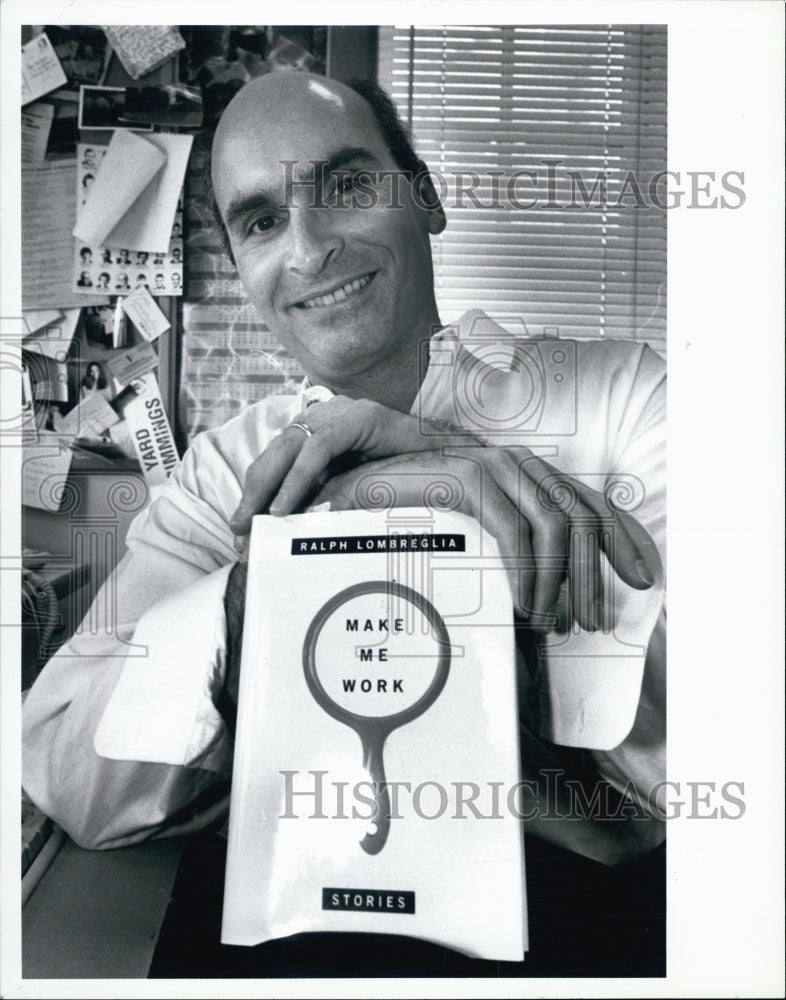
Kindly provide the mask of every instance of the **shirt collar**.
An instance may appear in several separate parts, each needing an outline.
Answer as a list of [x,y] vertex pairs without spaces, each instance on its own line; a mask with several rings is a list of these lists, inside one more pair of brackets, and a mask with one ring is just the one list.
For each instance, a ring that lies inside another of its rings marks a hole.
[[[512,367],[516,337],[495,322],[480,309],[474,309],[467,312],[455,322],[444,327],[433,335],[430,342],[429,365],[424,379],[410,412],[417,414],[433,409],[431,405],[443,392],[446,380],[461,353],[468,351],[474,355],[479,366],[510,371]],[[323,402],[333,397],[334,393],[325,386],[311,384],[309,378],[305,376],[299,388],[298,401],[301,411],[314,402]],[[483,348],[494,344],[494,349],[491,353]]]

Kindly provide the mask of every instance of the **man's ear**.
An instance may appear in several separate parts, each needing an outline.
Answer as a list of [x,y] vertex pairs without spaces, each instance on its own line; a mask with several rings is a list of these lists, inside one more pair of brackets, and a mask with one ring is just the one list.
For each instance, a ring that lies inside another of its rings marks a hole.
[[438,235],[446,228],[446,216],[431,176],[425,163],[420,161],[421,170],[415,179],[416,197],[417,202],[428,214],[429,231],[431,235]]
[[446,226],[447,222],[445,213],[441,203],[435,208],[429,211],[429,231],[431,235],[438,235],[442,233]]

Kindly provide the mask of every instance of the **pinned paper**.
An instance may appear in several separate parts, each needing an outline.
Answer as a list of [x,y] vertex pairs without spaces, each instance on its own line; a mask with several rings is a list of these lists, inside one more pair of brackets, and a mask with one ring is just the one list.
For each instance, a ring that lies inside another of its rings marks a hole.
[[[133,205],[133,209],[115,226],[105,245],[164,254],[169,252],[178,203],[193,142],[193,136],[167,133],[152,133],[143,140],[156,146],[165,157],[165,165]],[[178,252],[182,255],[182,243]]]
[[56,433],[40,431],[38,437],[38,445],[33,449],[25,450],[22,468],[22,504],[57,513],[66,494],[65,487],[72,459],[72,453],[69,442]]
[[57,432],[62,435],[91,438],[100,437],[103,431],[119,421],[119,416],[99,390],[86,395],[65,417],[58,421]]
[[107,300],[89,290],[87,299],[73,292],[73,230],[76,208],[73,195],[76,179],[76,162],[71,159],[67,160],[24,165],[22,174],[22,309],[29,310],[98,304]]
[[66,352],[59,352],[59,356],[51,357],[35,342],[23,341],[23,359],[29,370],[34,399],[38,401],[49,401],[61,403],[68,403],[68,375],[66,357]]
[[125,88],[125,106],[122,117],[123,123],[132,123],[153,124],[171,127],[200,127],[203,119],[203,101],[200,87],[182,83],[134,88]]
[[153,373],[149,373],[133,385],[138,395],[125,406],[124,415],[130,428],[132,439],[145,479],[150,487],[164,484],[177,464],[178,457],[172,433],[162,401],[158,382]]
[[22,105],[27,104],[67,83],[67,77],[53,48],[46,34],[42,33],[22,47]]
[[[168,253],[181,190],[193,140],[192,136],[163,133],[152,133],[144,137],[128,132],[115,132],[96,173],[92,173],[86,200],[79,213],[74,235],[90,247],[103,246],[164,255]],[[141,159],[131,170],[127,157],[133,154]],[[173,290],[165,289],[160,293],[179,294],[179,287]]]
[[124,299],[122,307],[141,335],[148,341],[153,341],[169,329],[171,325],[146,288],[141,287]]
[[126,107],[126,87],[85,86],[80,87],[79,101],[78,126],[80,130],[88,129],[94,131],[110,131],[116,129],[134,129],[138,131],[152,131],[152,125],[144,123],[139,125],[123,120]]
[[175,27],[166,25],[102,25],[103,30],[127,73],[135,80],[154,69],[185,47],[185,42],[180,33]]
[[122,386],[128,385],[131,381],[140,379],[158,365],[158,356],[151,344],[146,341],[118,353],[108,361],[109,370],[113,377]]
[[[25,350],[41,354],[55,361],[66,363],[70,346],[73,339],[80,314],[79,308],[62,311],[54,311],[54,318],[49,319],[32,333],[24,337],[23,346]],[[27,317],[32,314],[23,314],[27,324]]]
[[22,110],[21,119],[21,156],[22,162],[39,162],[44,160],[55,110],[53,104],[43,103],[32,103]]
[[44,309],[40,310],[28,310],[23,313],[23,320],[26,331],[25,336],[31,335],[45,327],[53,324],[63,319],[63,312],[58,309]]
[[[105,244],[107,238],[166,162],[166,154],[146,139],[129,132],[117,131],[113,136],[102,162],[101,167],[79,214],[72,234],[87,244]],[[121,244],[135,250],[129,242]]]
[[[182,229],[183,195],[181,188],[171,229],[168,252],[131,251],[124,247],[92,246],[74,240],[73,259],[74,263],[73,288],[77,294],[127,294],[140,287],[147,287],[153,296],[182,295],[183,249]],[[77,144],[78,169],[75,181],[76,206],[84,204],[100,168],[107,147],[94,144]]]

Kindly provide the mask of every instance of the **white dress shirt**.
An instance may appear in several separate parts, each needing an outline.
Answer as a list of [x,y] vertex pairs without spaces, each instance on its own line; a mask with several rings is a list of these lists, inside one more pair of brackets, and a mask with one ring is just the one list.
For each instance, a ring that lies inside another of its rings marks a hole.
[[[133,523],[127,535],[128,552],[102,589],[101,599],[115,607],[112,629],[96,634],[80,630],[46,666],[26,698],[24,709],[24,787],[32,799],[82,846],[108,848],[203,827],[225,809],[232,759],[231,739],[216,704],[223,685],[226,647],[223,598],[227,577],[238,556],[229,522],[240,501],[246,470],[268,443],[300,413],[310,396],[325,398],[326,389],[314,386],[291,396],[272,396],[254,405],[221,427],[197,436],[166,484]],[[634,484],[633,514],[655,541],[665,567],[665,364],[647,345],[626,341],[583,342],[544,340],[517,341],[477,310],[432,337],[427,373],[411,412],[460,424],[498,445],[524,445],[544,456],[553,466],[602,492],[612,482]],[[644,647],[649,646],[633,726],[618,747],[592,755],[600,773],[621,791],[633,785],[655,813],[659,812],[650,792],[665,776],[665,618],[661,575],[646,596],[647,613],[627,616],[645,621]],[[625,594],[617,601],[624,616]]]

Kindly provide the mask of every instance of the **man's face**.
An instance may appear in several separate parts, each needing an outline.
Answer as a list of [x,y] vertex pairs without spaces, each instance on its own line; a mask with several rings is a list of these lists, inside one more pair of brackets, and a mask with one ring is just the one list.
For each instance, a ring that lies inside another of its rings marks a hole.
[[[398,205],[390,199],[391,180],[373,185],[378,197],[374,207],[351,207],[352,191],[344,196],[345,207],[320,207],[320,201],[330,204],[338,183],[346,189],[356,174],[398,169],[386,147],[366,102],[352,91],[321,78],[289,73],[267,77],[248,85],[233,102],[219,125],[213,150],[213,182],[217,203],[227,228],[239,274],[249,297],[269,327],[315,381],[342,384],[383,362],[412,355],[436,318],[429,233],[440,231],[445,222],[440,213],[429,213],[413,201],[409,183],[400,181]],[[321,171],[317,171],[315,188],[312,160],[331,161],[336,169],[326,172],[324,192],[320,192]],[[366,205],[373,199],[365,195],[357,200]]]

